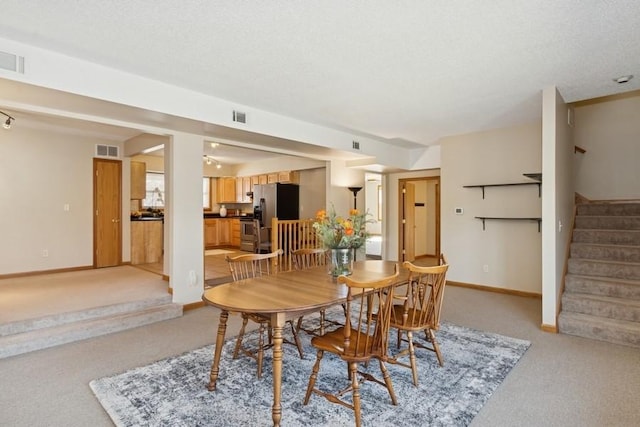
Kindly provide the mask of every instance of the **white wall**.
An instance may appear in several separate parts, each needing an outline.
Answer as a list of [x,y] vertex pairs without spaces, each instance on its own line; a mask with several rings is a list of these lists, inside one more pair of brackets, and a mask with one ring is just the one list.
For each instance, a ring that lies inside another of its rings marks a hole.
[[[377,158],[378,163],[405,169],[412,169],[417,157],[424,157],[426,163],[431,155],[428,150],[411,151],[365,135],[356,135],[254,108],[250,106],[244,106],[193,91],[135,75],[11,40],[0,38],[0,44],[6,52],[18,52],[29,59],[28,73],[23,75],[0,70],[0,77],[29,84],[136,107],[152,111],[233,128],[239,128],[246,131],[348,151],[352,151],[352,142],[355,137],[361,142],[361,154]],[[231,112],[235,109],[241,109],[248,114],[247,124],[233,123]],[[140,126],[122,121],[96,117],[95,120],[140,129],[146,129],[150,126]]]
[[201,164],[202,154],[202,136],[176,133],[167,145],[166,197],[168,201],[167,205],[168,211],[165,217],[169,252],[165,257],[169,265],[170,284],[173,289],[173,302],[180,303],[191,303],[200,301],[204,287],[204,275],[202,197],[202,174],[200,170],[192,167],[194,163]]
[[561,296],[564,267],[571,236],[575,195],[574,164],[574,149],[572,131],[568,124],[568,107],[554,86],[543,90],[543,111],[542,144],[543,161],[542,165],[543,179],[542,211],[544,220],[542,225],[543,243],[542,273],[543,277],[542,324],[549,329],[555,328],[558,308]]
[[640,199],[640,132],[640,92],[636,91],[628,95],[606,98],[575,106],[575,144],[585,149],[586,153],[576,155],[576,192],[591,200],[609,200]]
[[365,187],[363,191],[365,192],[365,200],[364,211],[368,210],[370,215],[368,218],[373,222],[368,223],[366,228],[369,233],[377,235],[382,233],[382,221],[378,221],[378,214],[379,198],[378,189],[382,184],[381,178],[375,179],[370,178],[371,174],[368,174]]
[[[111,141],[68,134],[50,130],[29,129],[16,121],[10,130],[0,129],[0,274],[5,274],[89,266],[93,264],[93,159],[96,144],[120,145]],[[123,228],[128,227],[129,193],[129,180],[122,179],[123,209],[127,213],[123,218]],[[129,247],[128,233],[123,233],[123,259],[128,261]],[[129,175],[128,161],[123,166],[123,174]],[[48,250],[48,257],[42,257],[42,250]],[[69,204],[69,211],[64,210],[64,204]]]
[[318,210],[325,208],[326,186],[326,167],[303,170],[299,171],[299,183],[300,187],[299,202],[300,209],[299,213],[300,219],[305,219],[314,218]]
[[[450,266],[447,278],[453,281],[528,292],[541,293],[541,236],[536,222],[522,221],[486,221],[486,231],[476,216],[501,217],[541,217],[541,202],[536,185],[485,188],[485,199],[480,188],[462,188],[467,185],[533,182],[521,174],[541,172],[541,123],[518,126],[444,138],[441,142],[441,250],[446,256]],[[459,207],[464,209],[464,215],[456,215],[454,210]]]

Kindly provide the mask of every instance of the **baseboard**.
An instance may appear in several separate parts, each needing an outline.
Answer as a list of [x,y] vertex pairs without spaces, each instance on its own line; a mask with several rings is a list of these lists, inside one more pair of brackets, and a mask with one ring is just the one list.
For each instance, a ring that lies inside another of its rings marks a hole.
[[35,276],[47,274],[51,274],[60,273],[80,271],[95,269],[92,265],[90,266],[85,266],[66,268],[46,270],[42,270],[26,272],[15,273],[7,274],[0,275],[0,279],[4,279],[24,277]]
[[183,311],[186,311],[203,307],[205,306],[205,303],[202,301],[198,301],[200,302],[196,302],[183,305]]
[[558,333],[558,329],[557,325],[552,325],[542,324],[541,326],[541,330],[545,332],[554,333]]
[[490,286],[473,284],[461,282],[449,281],[447,280],[446,285],[461,287],[485,291],[499,293],[517,296],[537,298],[542,298],[542,295],[539,293],[516,290],[512,289],[502,288],[498,288]]

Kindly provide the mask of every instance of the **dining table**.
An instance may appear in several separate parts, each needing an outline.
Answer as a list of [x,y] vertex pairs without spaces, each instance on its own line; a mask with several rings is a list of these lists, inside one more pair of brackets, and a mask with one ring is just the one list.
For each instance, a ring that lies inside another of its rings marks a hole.
[[[346,285],[337,282],[336,278],[329,275],[327,265],[308,269],[288,271],[241,280],[216,286],[204,291],[202,298],[205,304],[216,307],[221,310],[208,388],[211,391],[215,391],[220,369],[221,354],[225,338],[228,315],[233,312],[260,314],[270,318],[273,344],[272,356],[273,394],[272,417],[274,426],[279,426],[282,418],[281,393],[283,350],[283,328],[288,320],[295,319],[303,315],[346,302],[348,290]],[[362,260],[353,263],[352,277],[359,281],[375,280],[394,274],[397,263],[393,261],[377,260]],[[396,284],[406,283],[409,272],[399,266],[400,272]]]

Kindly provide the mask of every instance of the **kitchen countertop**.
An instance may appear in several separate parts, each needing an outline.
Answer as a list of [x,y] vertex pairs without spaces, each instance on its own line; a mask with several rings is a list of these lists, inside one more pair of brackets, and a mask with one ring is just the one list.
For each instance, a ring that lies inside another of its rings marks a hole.
[[244,218],[248,219],[252,219],[253,215],[246,214],[244,215],[228,215],[224,217],[220,216],[220,214],[218,213],[204,213],[204,218],[218,218],[223,219],[221,218],[233,219],[237,218],[240,219],[244,219]]
[[131,221],[162,221],[165,219],[162,217],[130,217]]

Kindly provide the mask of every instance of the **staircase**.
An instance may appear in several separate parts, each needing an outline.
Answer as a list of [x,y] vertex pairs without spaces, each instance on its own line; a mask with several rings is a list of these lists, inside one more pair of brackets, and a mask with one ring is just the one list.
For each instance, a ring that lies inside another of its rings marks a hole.
[[171,295],[162,296],[92,308],[85,310],[51,315],[22,321],[0,324],[0,359],[37,350],[55,346],[137,327],[160,321],[182,316],[182,305],[173,303]]
[[640,203],[587,203],[577,205],[577,212],[562,302],[562,310],[558,319],[559,332],[563,333],[640,348]]

